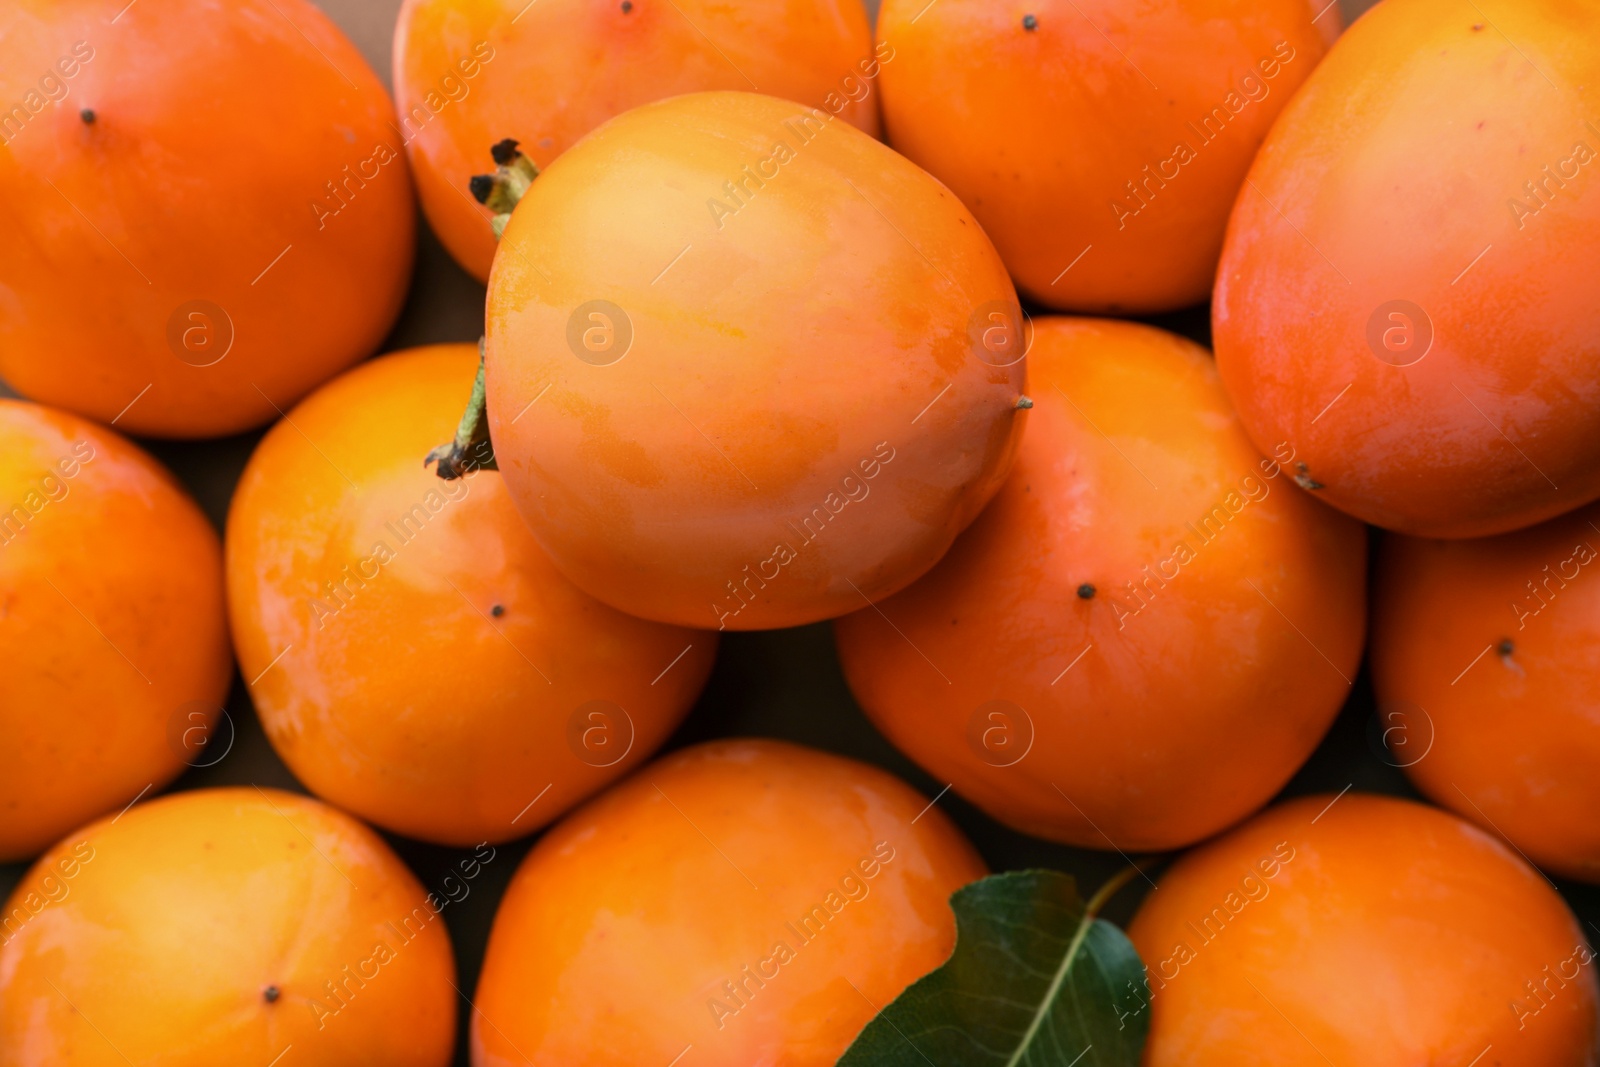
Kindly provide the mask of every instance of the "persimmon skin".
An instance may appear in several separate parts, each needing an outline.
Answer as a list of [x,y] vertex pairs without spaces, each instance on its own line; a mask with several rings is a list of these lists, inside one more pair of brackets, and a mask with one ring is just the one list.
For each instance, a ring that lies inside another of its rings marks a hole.
[[485,470],[445,483],[419,461],[431,445],[448,438],[467,398],[477,361],[476,345],[456,344],[408,350],[366,363],[319,389],[265,437],[240,480],[228,524],[227,561],[233,632],[263,727],[282,759],[316,794],[389,829],[429,841],[461,846],[508,840],[535,830],[611,780],[641,765],[680,722],[700,692],[714,660],[717,636],[633,619],[584,595],[554,569],[522,523],[498,474]]
[[[1534,524],[1600,497],[1600,439],[1592,430],[1600,399],[1600,310],[1590,281],[1600,269],[1600,197],[1582,193],[1600,182],[1600,136],[1587,124],[1581,96],[1551,87],[1593,84],[1600,75],[1600,38],[1578,28],[1593,25],[1593,6],[1574,0],[1529,0],[1492,17],[1461,0],[1393,0],[1371,10],[1346,33],[1282,115],[1257,158],[1231,220],[1212,308],[1218,368],[1247,429],[1258,445],[1289,439],[1299,451],[1320,498],[1368,522],[1418,537],[1482,537]],[[1530,182],[1544,183],[1544,197],[1530,196]]]
[[871,28],[860,0],[743,0],[736,5],[700,0],[637,0],[599,4],[584,0],[543,0],[531,7],[522,0],[404,0],[395,31],[394,82],[402,130],[427,218],[447,249],[475,278],[487,279],[496,248],[488,211],[466,194],[470,177],[493,170],[489,146],[510,136],[541,169],[606,119],[643,104],[687,92],[750,89],[832,111],[875,138],[880,132]]
[[1405,743],[1392,749],[1414,784],[1433,801],[1494,833],[1505,835],[1530,861],[1566,877],[1600,884],[1600,776],[1600,583],[1589,574],[1600,557],[1600,506],[1594,505],[1528,529],[1481,540],[1439,541],[1388,535],[1378,554],[1373,621],[1372,667],[1381,725]]
[[[840,615],[897,590],[931,567],[1000,485],[1020,434],[1025,370],[1015,293],[990,242],[950,192],[885,146],[836,119],[827,124],[800,105],[746,93],[686,94],[611,119],[539,176],[512,215],[489,283],[487,381],[490,428],[500,469],[525,520],[558,567],[590,595],[639,617],[698,627],[745,630],[797,625]],[[734,199],[723,187],[738,178],[749,195]]]
[[896,54],[882,72],[884,120],[890,144],[949,185],[985,226],[1024,295],[1051,308],[1099,313],[1151,313],[1202,303],[1211,290],[1229,211],[1255,152],[1279,111],[1327,49],[1322,28],[1338,29],[1337,8],[1314,21],[1306,0],[1158,0],[1132,7],[1117,0],[1038,0],[1023,6],[978,0],[884,0],[877,24],[877,40]]
[[233,672],[225,618],[220,540],[192,499],[157,461],[118,434],[73,415],[25,401],[0,399],[0,664],[0,863],[34,856],[72,829],[174,779],[195,750],[184,732],[214,726]]
[[197,1067],[226,1063],[269,1063],[291,1046],[293,1060],[314,1067],[376,1062],[401,1067],[444,1067],[452,1061],[456,1004],[453,958],[437,895],[426,891],[380,837],[359,822],[310,798],[255,786],[180,793],[143,804],[74,832],[38,860],[6,903],[6,915],[46,898],[0,947],[0,1063],[8,1067],[111,1067],[132,1062]]
[[1586,1067],[1594,1063],[1597,1005],[1596,964],[1582,927],[1548,883],[1501,841],[1445,811],[1399,799],[1354,793],[1302,798],[1276,806],[1226,835],[1185,855],[1159,879],[1127,930],[1146,965],[1151,1017],[1144,1067],[1324,1067],[1335,1064],[1469,1063],[1492,1045],[1487,1061],[1508,1067]]
[[1135,851],[1172,849],[1218,832],[1268,801],[1313,750],[1342,704],[1359,662],[1364,626],[1365,534],[1358,524],[1294,491],[1277,461],[1262,459],[1237,425],[1204,348],[1150,327],[1112,320],[1036,319],[1030,357],[1035,407],[1012,475],[991,505],[929,574],[898,595],[834,623],[842,665],[853,693],[874,723],[903,752],[998,820],[1030,834],[1083,847]]
[[0,100],[19,100],[59,56],[72,60],[64,98],[29,118],[0,153],[0,286],[10,294],[0,322],[0,375],[19,393],[140,435],[179,438],[219,437],[265,423],[318,383],[376,349],[399,312],[410,278],[416,229],[411,184],[389,96],[354,46],[307,0],[242,0],[140,4],[119,14],[89,0],[21,0],[7,6],[0,44]]
[[[473,1067],[582,1063],[602,1067],[669,1061],[692,1043],[696,1060],[711,1067],[773,1062],[795,1067],[831,1067],[879,1007],[948,958],[956,939],[949,894],[987,873],[981,860],[945,815],[891,775],[851,760],[776,741],[732,739],[679,750],[602,795],[551,830],[524,860],[500,905],[479,982],[472,1025]],[[793,928],[814,904],[829,917],[796,933]],[[791,958],[767,968],[780,941],[791,949]],[[732,997],[722,983],[742,981],[747,995]]]

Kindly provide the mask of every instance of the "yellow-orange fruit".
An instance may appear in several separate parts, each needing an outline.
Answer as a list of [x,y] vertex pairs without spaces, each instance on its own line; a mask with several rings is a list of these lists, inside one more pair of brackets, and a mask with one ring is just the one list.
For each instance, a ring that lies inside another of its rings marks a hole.
[[1305,496],[1291,482],[1292,446],[1265,460],[1244,436],[1202,347],[1150,327],[1115,321],[1038,319],[1029,358],[1035,404],[1015,467],[996,499],[931,572],[900,594],[836,621],[837,641],[846,678],[866,713],[896,746],[1000,821],[1036,835],[1086,848],[1164,851],[1211,835],[1265,804],[1312,752],[1345,699],[1359,662],[1365,618],[1365,530]]
[[38,860],[5,905],[5,940],[0,949],[0,1063],[7,1067],[126,1067],[129,1063],[182,1067],[291,1062],[316,1067],[383,1064],[387,1067],[443,1067],[451,1061],[456,1007],[453,960],[439,897],[426,891],[373,831],[322,803],[281,791],[243,787],[183,793],[149,802],[74,832]]
[[1600,505],[1593,505],[1531,528],[1482,540],[1438,541],[1387,535],[1378,556],[1373,625],[1372,668],[1380,721],[1396,761],[1427,797],[1490,831],[1505,836],[1535,864],[1568,877],[1600,883],[1600,660],[1600,578],[1593,577],[1600,555]]
[[989,240],[949,190],[885,146],[843,122],[794,103],[748,93],[707,91],[660,101],[617,116],[560,157],[534,181],[509,220],[490,280],[487,313],[487,397],[494,452],[513,499],[556,566],[584,591],[630,614],[680,625],[741,630],[791,626],[833,617],[898,590],[932,566],[999,487],[1020,436],[1025,365],[1016,295]]
[[1589,1067],[1596,1062],[1597,966],[1583,929],[1556,891],[1505,844],[1450,814],[1411,801],[1354,793],[1304,798],[1283,804],[1181,858],[1150,893],[1127,931],[1148,968],[1150,1027],[1144,1067],[1325,1067],[1330,1064],[1495,1064],[1504,1067]]
[[956,940],[949,894],[986,873],[980,859],[943,814],[898,780],[875,768],[790,744],[767,741],[721,741],[674,753],[599,797],[551,830],[527,857],[501,903],[477,991],[471,1039],[475,1067],[668,1064],[686,1050],[702,1065],[784,1064],[788,1067],[831,1067],[879,1007],[947,958]]
[[483,470],[446,482],[421,463],[431,446],[448,438],[466,401],[477,363],[475,345],[419,348],[370,361],[319,389],[265,436],[241,478],[228,520],[227,567],[234,637],[266,734],[290,768],[318,795],[388,828],[422,839],[463,846],[521,836],[543,826],[590,792],[644,763],[686,714],[712,668],[717,635],[639,620],[597,602],[560,575],[522,523],[497,472]]
[[33,856],[74,828],[169,782],[189,763],[200,761],[219,715],[232,672],[224,604],[221,544],[211,524],[175,479],[153,458],[115,432],[75,416],[25,401],[0,398],[0,832],[0,863]]

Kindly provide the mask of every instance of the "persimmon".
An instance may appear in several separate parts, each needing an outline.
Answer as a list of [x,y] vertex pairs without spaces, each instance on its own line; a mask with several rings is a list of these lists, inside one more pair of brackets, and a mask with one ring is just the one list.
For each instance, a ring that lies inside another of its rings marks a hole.
[[[1597,1004],[1595,957],[1575,916],[1544,879],[1502,842],[1447,812],[1405,800],[1356,793],[1302,798],[1279,805],[1178,860],[1148,895],[1127,931],[1147,966],[1149,1034],[1143,1062],[1148,1067],[1326,1067],[1331,1064],[1492,1064],[1502,1067],[1587,1067],[1594,1062]],[[1146,1010],[1141,991],[1125,991],[1124,1010]]]
[[1540,522],[1600,497],[1600,436],[1592,432],[1600,393],[1600,309],[1590,281],[1600,267],[1600,197],[1583,193],[1600,182],[1600,136],[1574,87],[1600,80],[1600,47],[1590,6],[1570,0],[1527,0],[1490,15],[1461,0],[1391,0],[1372,9],[1345,34],[1285,111],[1264,144],[1233,212],[1212,308],[1218,366],[1246,429],[1260,447],[1290,440],[1300,456],[1302,482],[1324,500],[1371,523],[1423,538],[1484,537]]
[[1371,661],[1381,727],[1399,744],[1392,748],[1409,777],[1431,800],[1510,840],[1531,861],[1565,876],[1600,884],[1600,775],[1600,583],[1590,572],[1600,570],[1600,504],[1528,529],[1481,540],[1438,541],[1388,535],[1378,555]]
[[[1325,45],[1331,47],[1343,32],[1344,24],[1340,6],[1336,3],[1331,7],[1322,0],[1306,0],[1312,11],[1314,25],[1316,25]],[[1366,9],[1360,5],[1365,0],[1358,0],[1357,13]]]
[[22,102],[0,115],[0,233],[0,287],[8,294],[0,325],[0,373],[17,392],[138,434],[166,437],[215,437],[263,424],[325,378],[374,351],[396,318],[410,278],[415,228],[411,185],[390,99],[359,51],[307,0],[195,0],[117,7],[87,0],[19,0],[0,14],[0,102]]
[[451,1062],[456,1007],[453,956],[441,913],[447,900],[424,889],[383,841],[364,825],[312,799],[275,790],[242,787],[186,792],[145,803],[68,835],[28,871],[6,904],[5,944],[0,945],[0,1062],[10,1067],[123,1067],[130,1063],[201,1067],[224,1063],[272,1063],[277,1059],[318,1067],[372,1062],[405,1067],[443,1067]]
[[956,940],[949,894],[986,873],[983,862],[943,814],[903,783],[876,768],[786,743],[746,740],[705,744],[673,753],[575,812],[544,836],[518,869],[497,913],[476,995],[471,1037],[474,1066],[580,1064],[602,1067],[670,1062],[692,1045],[694,1062],[707,1065],[780,1063],[794,1067],[831,1067],[878,1009],[948,957]]
[[264,438],[241,478],[228,520],[227,565],[233,633],[263,727],[285,764],[317,795],[398,833],[458,846],[514,838],[542,826],[581,798],[645,761],[686,714],[710,672],[718,637],[629,617],[588,597],[558,573],[523,525],[499,476],[487,470],[442,483],[418,459],[459,415],[477,363],[474,345],[443,345],[401,352],[363,364],[311,394]]
[[1000,821],[1030,834],[1084,847],[1133,851],[1170,849],[1216,833],[1267,802],[1310,754],[1339,710],[1360,662],[1364,622],[1365,534],[1358,524],[1288,487],[1292,450],[1263,460],[1238,426],[1204,348],[1154,328],[1116,321],[1036,319],[1030,360],[1036,404],[1011,477],[991,505],[931,572],[902,593],[835,622],[838,648],[850,688],[872,721],[900,750]]
[[166,783],[200,756],[216,725],[232,673],[224,607],[221,545],[217,534],[188,494],[156,460],[114,432],[70,414],[25,401],[0,399],[0,664],[0,863],[33,856],[75,827]]
[[467,195],[472,177],[490,168],[489,147],[504,138],[514,138],[541,168],[602,122],[636,106],[682,93],[722,89],[754,90],[827,110],[875,137],[880,129],[874,84],[880,67],[865,9],[859,0],[743,0],[737,5],[700,0],[616,0],[603,4],[572,0],[404,0],[394,34],[394,82],[404,140],[429,222],[453,257],[479,279],[487,279],[496,246],[488,212]]
[[895,591],[932,566],[998,487],[1013,455],[1024,406],[1024,337],[1015,293],[987,236],[948,190],[884,145],[821,110],[745,92],[688,94],[634,109],[600,127],[535,178],[511,216],[489,283],[487,318],[488,425],[499,467],[520,511],[555,564],[581,588],[608,604],[645,618],[718,630],[772,628],[828,619]]
[[890,144],[947,184],[970,207],[994,241],[1023,294],[1049,307],[1095,312],[1155,312],[1201,303],[1211,290],[1228,215],[1250,162],[1273,120],[1328,48],[1322,30],[1337,32],[1339,12],[1329,3],[1318,17],[1306,0],[1158,0],[1132,7],[1120,0],[1037,0],[1023,6],[979,0],[884,0],[877,23],[878,49],[893,51],[881,74],[884,120]]

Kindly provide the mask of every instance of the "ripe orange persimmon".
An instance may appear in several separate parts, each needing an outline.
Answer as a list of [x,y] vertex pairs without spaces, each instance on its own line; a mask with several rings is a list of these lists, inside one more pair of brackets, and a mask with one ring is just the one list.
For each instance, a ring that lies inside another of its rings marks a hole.
[[496,916],[475,1001],[471,1042],[475,1067],[584,1064],[599,1067],[670,1062],[692,1044],[695,1063],[710,1066],[767,1063],[799,1067],[831,1067],[877,1009],[948,957],[956,939],[949,894],[986,873],[982,862],[944,814],[894,777],[863,764],[786,743],[724,740],[676,752],[580,809],[543,837],[518,870]]
[[1600,194],[1600,134],[1575,87],[1600,80],[1600,35],[1594,34],[1594,6],[1582,0],[1525,0],[1489,15],[1464,0],[1386,0],[1356,22],[1289,105],[1261,149],[1232,216],[1212,309],[1218,366],[1246,429],[1261,448],[1290,440],[1305,464],[1304,481],[1325,501],[1377,525],[1424,537],[1477,537],[1528,526],[1600,497],[1600,310],[1592,280],[1600,268]]
[[1109,320],[1037,319],[1030,359],[1036,405],[1012,475],[993,503],[929,574],[895,597],[836,621],[836,635],[846,678],[868,715],[898,748],[1002,822],[1037,836],[1085,847],[1164,851],[1213,834],[1266,803],[1311,753],[1336,714],[1356,673],[1363,637],[1365,534],[1358,524],[1288,487],[1292,451],[1263,460],[1239,428],[1204,348],[1150,327]]
[[1533,862],[1566,876],[1600,884],[1600,653],[1600,550],[1600,504],[1528,529],[1488,539],[1446,542],[1387,536],[1379,553],[1374,608],[1372,668],[1381,727],[1405,742],[1393,751],[1414,783],[1435,802],[1508,839]]
[[1322,27],[1338,32],[1338,6],[1324,3],[1318,18],[1305,0],[1156,0],[1132,6],[1122,0],[1031,0],[1026,6],[979,0],[884,0],[876,28],[880,51],[893,51],[882,72],[884,121],[891,145],[944,181],[970,207],[994,241],[1022,292],[1050,307],[1098,312],[1157,312],[1203,302],[1211,289],[1228,215],[1254,153],[1280,110],[1326,51]]
[[[1493,1064],[1499,1067],[1590,1067],[1595,1061],[1597,993],[1595,956],[1579,923],[1549,884],[1502,842],[1446,812],[1408,801],[1357,793],[1303,798],[1280,805],[1178,860],[1147,897],[1127,931],[1146,965],[1151,1019],[1144,1067],[1325,1067],[1329,1064]],[[1144,997],[1126,990],[1123,1010],[1143,1011]]]
[[127,804],[148,789],[164,785],[197,755],[218,717],[232,672],[224,608],[221,545],[208,520],[180,486],[155,460],[114,432],[69,414],[24,401],[0,399],[0,830],[0,863],[35,855],[77,825]]
[[521,837],[648,758],[686,714],[711,670],[717,635],[637,620],[596,602],[560,576],[528,533],[497,474],[484,471],[443,483],[419,462],[429,446],[448,434],[466,399],[478,358],[472,345],[445,345],[402,352],[363,364],[315,392],[264,438],[240,481],[227,526],[227,566],[233,633],[263,726],[282,759],[316,794],[391,830],[457,846]]
[[390,100],[356,48],[307,0],[183,0],[122,6],[82,0],[17,0],[0,18],[0,131],[0,288],[7,296],[0,322],[0,373],[17,392],[141,434],[169,437],[214,437],[262,424],[322,380],[376,349],[398,312],[410,277],[415,225],[410,179]]
[[423,888],[381,838],[360,823],[307,797],[243,786],[182,793],[152,801],[72,833],[38,860],[6,903],[4,944],[0,948],[0,1063],[8,1067],[124,1067],[129,1063],[195,1067],[277,1061],[323,1067],[381,1063],[393,1067],[445,1067],[453,1049],[456,994],[450,942],[440,915],[445,900]]
[[538,166],[546,166],[591,129],[633,107],[682,93],[720,89],[754,90],[830,111],[875,137],[880,129],[874,81],[880,65],[873,53],[871,29],[861,0],[742,0],[737,5],[703,0],[539,0],[405,0],[394,34],[394,82],[404,139],[429,221],[450,253],[477,278],[487,278],[496,247],[489,212],[467,195],[471,177],[491,169],[490,145],[512,137]]
[[759,630],[833,617],[902,588],[933,564],[997,489],[1013,455],[1025,399],[1020,310],[1003,266],[976,222],[949,191],[888,148],[852,127],[793,103],[746,93],[689,94],[632,110],[593,132],[535,180],[510,219],[489,285],[487,375],[490,428],[500,469],[521,512],[557,566],[590,595],[640,617],[700,627]]

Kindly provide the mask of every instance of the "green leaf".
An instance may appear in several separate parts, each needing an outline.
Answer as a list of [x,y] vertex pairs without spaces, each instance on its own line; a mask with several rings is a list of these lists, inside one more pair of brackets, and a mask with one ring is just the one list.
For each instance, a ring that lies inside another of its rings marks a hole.
[[1138,1067],[1150,1017],[1143,965],[1131,943],[1119,929],[1094,914],[1125,879],[1114,879],[1087,906],[1079,899],[1072,877],[1055,871],[1035,870],[997,874],[964,887],[950,897],[957,922],[957,943],[950,960],[909,987],[866,1026],[838,1063],[838,1067],[1095,1067]]

